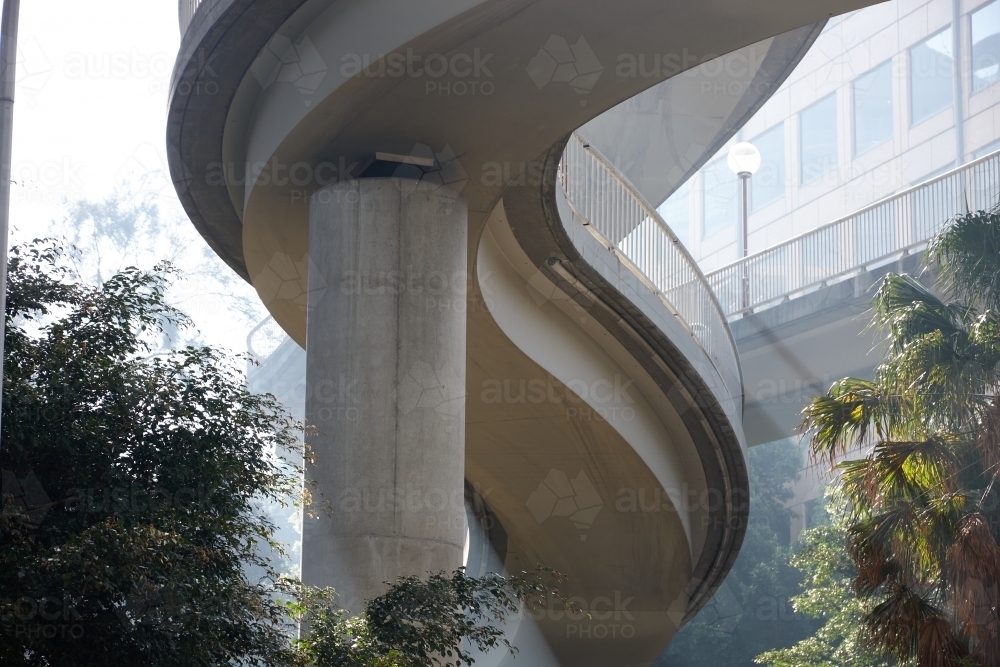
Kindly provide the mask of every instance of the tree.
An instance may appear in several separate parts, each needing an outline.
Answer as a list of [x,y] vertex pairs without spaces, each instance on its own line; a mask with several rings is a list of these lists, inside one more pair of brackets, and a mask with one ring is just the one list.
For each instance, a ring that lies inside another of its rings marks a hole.
[[878,667],[886,663],[867,651],[859,634],[864,616],[872,605],[866,605],[856,597],[851,586],[855,570],[844,548],[847,533],[845,505],[842,498],[837,498],[832,486],[826,494],[831,519],[804,531],[800,537],[798,546],[789,563],[803,574],[803,591],[791,599],[795,611],[823,621],[823,625],[813,634],[788,647],[767,651],[756,657],[756,662],[771,667]]
[[[178,268],[167,288],[165,302],[197,318],[197,326],[176,330],[168,323],[160,347],[204,344],[206,331],[215,329],[216,335],[207,339],[219,340],[222,331],[228,346],[242,345],[241,338],[265,313],[252,287],[228,267],[204,242],[186,217],[163,211],[154,193],[146,191],[143,187],[160,185],[172,190],[168,178],[159,183],[147,183],[140,178],[138,182],[127,180],[107,196],[99,200],[81,199],[67,203],[64,218],[49,223],[48,234],[63,239],[80,252],[65,255],[82,281],[99,286],[107,279],[127,267],[150,270],[158,263],[165,261]],[[233,330],[243,331],[236,340],[229,340]]]
[[847,377],[808,405],[804,426],[811,432],[812,455],[831,464],[854,448],[865,448],[866,457],[840,464],[848,507],[847,550],[855,569],[852,588],[869,609],[865,615],[863,639],[867,647],[899,664],[938,665],[1000,665],[1000,557],[997,477],[1000,469],[1000,212],[993,210],[958,216],[930,243],[927,265],[937,271],[940,296],[912,276],[889,274],[874,299],[873,324],[888,333],[888,352],[871,382]]
[[492,573],[479,578],[468,577],[461,568],[450,575],[441,572],[423,580],[413,577],[402,577],[384,594],[368,602],[363,613],[352,619],[332,605],[335,595],[330,589],[308,591],[295,606],[310,630],[297,644],[314,667],[423,667],[434,664],[443,667],[474,663],[473,650],[484,652],[502,647],[513,654],[517,649],[505,638],[502,624],[507,617],[518,614],[524,604],[544,606],[549,599],[569,607],[573,606],[559,594],[560,575],[541,568],[536,572],[507,577]]
[[706,607],[678,632],[657,664],[673,667],[733,667],[754,665],[754,657],[770,647],[788,645],[811,634],[818,626],[817,622],[793,609],[790,599],[799,589],[801,574],[788,564],[791,510],[785,506],[794,497],[791,487],[801,467],[802,457],[797,444],[788,440],[750,448],[749,453],[751,507],[749,523],[741,551],[726,580]]
[[[279,501],[298,489],[299,479],[271,455],[295,444],[293,426],[271,397],[249,394],[234,361],[210,349],[190,347],[161,355],[150,355],[166,324],[182,327],[187,320],[163,301],[169,266],[148,273],[126,268],[96,287],[73,281],[62,252],[51,241],[13,249],[10,259],[2,416],[3,515],[0,519],[0,582],[4,639],[0,647],[0,662],[6,665],[225,665],[236,661],[280,665],[301,662],[288,640],[287,614],[278,595],[289,590],[257,548],[271,540],[274,526],[256,509],[259,499]],[[263,574],[259,579],[247,579],[248,567]]]
[[[559,593],[540,573],[472,579],[461,572],[400,580],[353,619],[334,609],[331,590],[313,590],[280,576],[262,544],[279,550],[265,506],[301,495],[301,471],[275,455],[294,448],[302,426],[292,423],[272,396],[249,393],[238,361],[205,347],[155,353],[167,324],[183,328],[187,319],[164,301],[170,267],[163,264],[150,273],[126,267],[96,286],[78,282],[54,242],[12,248],[9,271],[2,427],[3,511],[0,515],[0,664],[85,667],[89,665],[210,666],[249,664],[273,666],[402,667],[472,662],[470,649],[513,648],[503,635],[502,621],[525,605]],[[306,621],[304,636],[295,640],[296,621]]]

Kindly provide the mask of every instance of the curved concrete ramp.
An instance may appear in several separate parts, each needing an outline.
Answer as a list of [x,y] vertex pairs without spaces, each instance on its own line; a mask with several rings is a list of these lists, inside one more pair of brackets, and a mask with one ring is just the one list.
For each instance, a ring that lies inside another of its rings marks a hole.
[[[307,583],[339,586],[354,596],[344,604],[353,609],[381,589],[378,580],[456,564],[466,517],[461,476],[504,530],[500,558],[508,572],[546,565],[567,574],[566,590],[582,610],[533,609],[519,631],[545,642],[545,655],[562,665],[648,665],[720,584],[740,548],[748,509],[740,373],[731,336],[701,273],[642,196],[659,200],[686,178],[782,80],[826,18],[869,4],[866,0],[664,3],[659,0],[604,2],[569,0],[203,0],[186,28],[174,78],[168,130],[172,175],[186,210],[211,247],[254,286],[277,322],[308,351],[308,411],[318,463],[308,470],[336,511],[371,513],[317,518],[304,526],[303,576]],[[599,178],[579,180],[561,160],[570,134],[582,126]],[[631,232],[640,226],[660,235],[685,283],[648,276],[658,261]],[[743,70],[715,75],[704,63],[739,50],[764,52]],[[442,498],[441,508],[420,512],[406,504],[413,489],[423,499]],[[679,65],[626,72],[617,64],[658,60]],[[737,84],[735,94],[705,96],[704,84]],[[693,290],[701,295],[702,311],[689,310],[677,300]],[[588,208],[576,201],[580,184],[592,183]],[[630,162],[616,171],[599,147]],[[353,506],[344,484],[365,489]],[[625,210],[634,212],[628,227],[615,222]]]
[[[821,32],[826,21],[787,32],[711,59],[668,79],[617,105],[588,122],[578,130],[579,134],[602,152],[651,204],[658,206],[699,169],[755,114],[785,80]],[[621,53],[615,64],[616,72],[624,76],[647,77],[672,65],[671,54],[643,54]]]

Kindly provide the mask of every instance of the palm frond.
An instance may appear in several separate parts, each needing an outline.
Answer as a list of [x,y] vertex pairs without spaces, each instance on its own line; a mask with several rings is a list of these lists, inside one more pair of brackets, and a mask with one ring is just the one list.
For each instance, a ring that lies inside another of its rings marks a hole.
[[847,552],[855,567],[854,593],[875,605],[865,618],[864,642],[897,664],[937,667],[1000,664],[1000,512],[991,504],[1000,492],[1000,416],[1000,207],[991,211],[958,216],[932,242],[927,256],[940,270],[933,290],[912,276],[889,274],[882,283],[873,302],[873,326],[886,333],[888,346],[872,382],[847,377],[833,384],[827,393],[812,400],[804,411],[803,429],[811,430],[811,458],[832,464],[854,448],[869,448],[863,458],[839,464],[841,489],[848,506]]
[[960,328],[969,316],[967,307],[953,303],[946,303],[939,298],[926,286],[913,276],[890,273],[883,279],[873,301],[873,325],[887,331],[894,351],[899,351],[914,339],[932,332],[940,331],[947,335]]
[[944,617],[942,612],[911,587],[900,585],[890,590],[884,601],[876,606],[865,618],[864,638],[876,649],[904,664],[917,655],[919,646],[920,631],[928,620]]
[[920,628],[917,655],[917,667],[963,667],[968,664],[966,660],[969,654],[967,647],[954,633],[949,623],[945,619],[936,617],[925,620]]
[[952,440],[944,436],[935,436],[920,441],[878,442],[864,459],[844,462],[838,466],[844,495],[850,502],[851,524],[848,531],[848,551],[857,568],[855,591],[864,598],[873,595],[893,581],[916,585],[936,586],[939,579],[938,575],[967,499],[956,487],[960,461],[952,450]]
[[860,597],[871,597],[887,586],[897,583],[912,585],[927,583],[925,574],[928,570],[928,551],[917,523],[918,512],[912,503],[898,503],[891,508],[855,523],[849,527],[847,544],[848,552],[856,567],[854,587]]
[[994,396],[982,412],[980,417],[979,428],[976,438],[976,448],[982,460],[985,469],[995,475],[1000,471],[1000,396]]
[[962,521],[953,544],[948,552],[949,580],[957,618],[961,621],[971,636],[975,639],[988,630],[996,619],[996,611],[999,600],[998,587],[1000,583],[1000,551],[985,519],[979,512],[966,516]]
[[869,598],[875,596],[889,582],[896,581],[901,575],[903,570],[900,564],[893,556],[888,545],[872,539],[868,539],[860,534],[868,529],[866,525],[860,524],[855,527],[855,534],[848,536],[848,553],[855,566],[855,575],[852,587],[859,598]]
[[913,501],[929,507],[937,498],[953,493],[959,462],[949,438],[938,435],[917,441],[882,441],[875,444],[863,459],[844,461],[837,466],[846,496],[851,500],[854,513],[860,518],[870,509],[879,510],[899,501]]
[[870,444],[876,439],[883,439],[888,435],[894,408],[893,400],[884,396],[876,383],[854,378],[845,378],[833,384],[826,394],[814,398],[804,410],[803,431],[812,431],[810,455],[813,460],[825,460],[832,466],[837,458],[856,448]]
[[910,423],[909,428],[918,428],[921,423],[942,430],[963,430],[968,428],[975,416],[988,400],[988,391],[996,382],[996,364],[991,358],[997,355],[993,349],[986,349],[971,339],[968,330],[958,329],[947,335],[940,331],[928,333],[913,339],[897,353],[890,355],[876,370],[876,382],[885,392],[900,396],[901,422]]
[[879,496],[885,503],[897,500],[914,500],[951,491],[958,461],[945,438],[937,436],[917,441],[886,441],[878,443],[872,453],[872,483],[877,483]]
[[1000,211],[995,209],[988,211],[979,211],[957,216],[930,242],[927,253],[928,260],[939,268],[939,282],[945,289],[956,297],[969,303],[981,303],[983,307],[994,311],[1000,309]]
[[984,625],[977,628],[977,633],[974,640],[974,648],[972,654],[975,664],[987,666],[1000,665],[1000,624],[995,611]]

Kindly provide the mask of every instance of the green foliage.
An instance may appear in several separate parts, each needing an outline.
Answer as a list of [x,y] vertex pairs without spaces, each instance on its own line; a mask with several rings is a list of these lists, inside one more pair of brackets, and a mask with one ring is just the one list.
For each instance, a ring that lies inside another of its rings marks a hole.
[[783,441],[751,448],[749,452],[751,507],[748,529],[739,555],[724,583],[703,610],[678,632],[657,664],[672,667],[721,667],[752,666],[758,653],[775,646],[785,646],[810,635],[819,623],[794,611],[790,599],[799,589],[801,574],[788,564],[791,511],[785,504],[793,498],[792,485],[802,464],[802,457],[794,441]]
[[813,634],[788,647],[768,651],[757,657],[757,663],[772,667],[877,667],[886,664],[866,650],[860,634],[864,615],[871,609],[855,596],[851,584],[854,574],[854,567],[845,549],[847,524],[843,500],[828,498],[832,503],[832,522],[822,524],[803,532],[790,562],[803,576],[803,592],[792,598],[795,611],[823,621],[822,626]]
[[[126,268],[96,287],[74,282],[54,243],[36,243],[11,252],[7,305],[2,422],[3,512],[0,522],[0,587],[3,597],[1,661],[4,665],[228,665],[234,661],[292,665],[300,660],[289,644],[285,609],[276,596],[290,589],[259,554],[272,537],[273,526],[256,508],[261,500],[280,501],[300,485],[298,476],[271,455],[276,449],[293,447],[296,432],[272,398],[248,393],[235,362],[208,348],[190,348],[150,357],[165,322],[183,326],[185,318],[163,302],[169,266],[148,273]],[[261,574],[260,580],[247,578],[248,567]]]
[[[246,665],[340,667],[405,667],[470,664],[472,649],[513,648],[504,637],[501,623],[525,604],[559,594],[543,575],[466,577],[464,572],[401,579],[354,619],[334,609],[332,590],[313,590],[281,577],[267,555],[281,549],[264,508],[301,495],[300,471],[276,454],[297,449],[299,426],[290,421],[272,396],[249,393],[236,361],[206,347],[163,352],[164,324],[183,327],[187,319],[164,302],[169,265],[147,272],[126,268],[94,286],[77,282],[61,251],[50,241],[12,249],[9,272],[2,422],[3,511],[0,515],[1,664],[52,667],[139,665],[150,667]],[[304,636],[293,640],[296,620],[306,621]]]
[[516,650],[504,636],[501,625],[506,618],[519,613],[523,603],[538,604],[553,598],[563,602],[557,587],[560,577],[553,573],[551,582],[540,572],[509,577],[491,573],[479,578],[468,577],[461,568],[450,575],[441,572],[423,580],[413,577],[400,578],[387,593],[368,602],[362,615],[351,618],[333,606],[334,594],[329,590],[308,591],[296,606],[311,631],[296,643],[313,666],[320,667],[421,667],[432,664],[444,666],[474,663],[473,650],[484,652],[501,647],[512,653]]
[[932,264],[938,266],[941,288],[962,302],[977,305],[983,310],[1000,311],[1000,228],[997,224],[998,208],[988,211],[980,211],[958,216],[945,231],[934,239],[929,247],[928,256]]
[[832,464],[857,448],[864,448],[864,457],[839,464],[847,507],[844,528],[848,553],[854,570],[852,587],[865,611],[858,640],[870,653],[884,655],[892,664],[925,666],[1000,665],[1000,545],[1000,513],[997,509],[997,478],[1000,473],[1000,267],[1000,212],[993,210],[958,216],[930,245],[927,258],[939,277],[936,292],[909,275],[888,275],[874,299],[873,324],[888,335],[888,352],[871,382],[846,377],[808,406],[804,425],[812,434],[812,455]]
[[155,196],[147,192],[148,183],[126,181],[107,196],[98,200],[81,199],[66,203],[63,219],[51,221],[47,233],[60,238],[79,251],[65,257],[82,281],[100,286],[108,278],[131,266],[147,270],[164,259],[181,270],[170,281],[165,302],[175,306],[184,304],[199,325],[178,330],[168,325],[166,329],[173,340],[162,339],[160,344],[174,349],[183,343],[204,341],[211,329],[228,341],[233,333],[237,335],[231,344],[239,344],[246,330],[266,315],[253,289],[225,264],[206,244],[185,216],[162,211]]

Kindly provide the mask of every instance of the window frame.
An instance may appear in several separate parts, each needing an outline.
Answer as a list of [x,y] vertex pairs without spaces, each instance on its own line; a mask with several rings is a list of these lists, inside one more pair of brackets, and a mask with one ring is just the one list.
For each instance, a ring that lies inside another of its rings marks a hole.
[[968,74],[969,98],[988,90],[1000,82],[1000,71],[998,71],[996,79],[989,83],[981,87],[977,88],[977,81],[975,75],[974,50],[975,42],[974,43],[973,27],[974,15],[992,5],[996,5],[1000,0],[993,0],[985,2],[969,11],[963,18],[968,26],[968,47],[969,65]]
[[[786,119],[779,122],[756,134],[749,142],[759,148],[759,138],[776,131],[781,138],[781,146],[782,152],[779,179],[781,183],[782,194],[778,197],[760,205],[755,202],[754,187],[756,175],[750,178],[749,189],[748,215],[752,215],[777,202],[788,197],[787,166],[788,166],[787,155]],[[765,159],[762,153],[762,159],[761,168],[766,165]]]
[[[837,105],[838,101],[837,91],[835,90],[809,104],[798,112],[798,137],[799,187],[809,185],[819,180],[826,174],[839,168],[839,117]],[[808,181],[804,179],[805,160],[803,158],[803,114],[811,110],[831,98],[833,103],[834,117],[833,129],[835,134],[834,145],[834,163],[830,168],[822,171]]]
[[[948,25],[931,34],[926,37],[906,48],[908,72],[907,84],[908,88],[909,120],[909,127],[912,128],[920,124],[929,120],[934,116],[949,108],[954,109],[955,105],[954,94],[951,94],[947,105],[942,107],[919,120],[915,119],[914,115],[913,58],[913,49],[944,33],[954,28],[953,24],[949,23]],[[952,87],[954,86],[954,60],[955,56],[953,52],[952,57],[953,62],[952,67],[949,73],[949,82]],[[952,35],[952,45],[954,39],[954,35]]]
[[[892,71],[893,57],[890,58],[872,67],[850,81],[851,106],[852,154],[855,159],[884,145],[894,139],[896,129],[894,115],[896,108],[892,83],[893,79],[891,75]],[[888,67],[890,74],[889,78],[890,86],[890,103],[891,107],[890,118],[892,122],[892,130],[887,138],[862,151],[858,151],[857,132],[858,123],[857,104],[857,93],[856,89],[857,83],[861,78],[874,73],[882,67]]]

